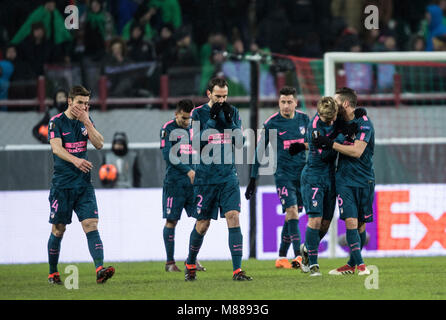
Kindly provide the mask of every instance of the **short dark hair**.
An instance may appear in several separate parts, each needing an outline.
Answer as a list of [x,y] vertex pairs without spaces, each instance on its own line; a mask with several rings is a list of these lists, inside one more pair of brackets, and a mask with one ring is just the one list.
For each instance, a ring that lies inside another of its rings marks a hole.
[[89,97],[91,94],[91,92],[84,87],[80,85],[76,85],[71,88],[67,97],[73,100],[76,96],[85,96]]
[[222,78],[214,78],[210,80],[208,84],[208,88],[207,89],[212,93],[214,87],[217,86],[221,88],[223,88],[226,86],[228,86],[228,84],[226,80]]
[[195,107],[193,102],[191,100],[187,99],[183,99],[178,102],[176,108],[176,112],[180,112],[183,111],[187,113],[190,113],[193,109]]
[[341,102],[348,101],[351,107],[355,108],[357,104],[357,97],[356,93],[353,89],[346,87],[342,87],[336,91],[336,94],[340,96]]
[[297,91],[294,87],[286,86],[280,89],[282,90],[279,91],[279,95],[293,95],[293,97],[297,97]]

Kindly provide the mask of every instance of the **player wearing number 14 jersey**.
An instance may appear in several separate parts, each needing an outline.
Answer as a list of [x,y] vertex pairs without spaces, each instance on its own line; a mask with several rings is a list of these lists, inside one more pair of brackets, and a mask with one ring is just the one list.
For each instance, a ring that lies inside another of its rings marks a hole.
[[[250,199],[255,189],[255,185],[259,170],[259,162],[265,149],[270,142],[270,134],[275,131],[277,134],[277,143],[273,147],[277,160],[277,167],[274,177],[275,177],[276,189],[282,205],[282,210],[286,214],[281,236],[281,242],[279,250],[279,256],[276,262],[276,267],[289,269],[293,267],[297,269],[301,266],[302,258],[300,252],[300,233],[298,225],[299,212],[302,210],[302,199],[300,189],[300,183],[301,173],[306,161],[305,151],[307,147],[306,135],[306,131],[309,121],[308,116],[300,111],[296,110],[297,102],[297,97],[296,90],[291,87],[285,87],[280,90],[279,103],[279,112],[275,113],[264,122],[264,128],[260,138],[255,157],[255,161],[251,171],[251,178],[245,194],[246,199]],[[286,258],[288,250],[292,243],[294,251],[294,258],[291,263]]]

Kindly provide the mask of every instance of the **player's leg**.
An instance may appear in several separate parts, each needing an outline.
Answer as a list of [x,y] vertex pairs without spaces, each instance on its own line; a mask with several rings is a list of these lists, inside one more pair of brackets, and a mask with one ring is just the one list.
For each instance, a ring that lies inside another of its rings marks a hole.
[[51,188],[49,197],[50,207],[50,216],[49,221],[52,225],[51,231],[47,246],[48,254],[49,270],[48,281],[52,284],[62,284],[57,266],[59,258],[61,243],[64,233],[66,229],[66,225],[71,223],[72,212],[72,208],[70,204],[70,190]]
[[166,221],[163,230],[163,238],[166,255],[165,271],[170,272],[178,272],[181,270],[176,266],[174,257],[175,241],[175,228],[180,217],[185,203],[185,189],[170,185],[163,185],[163,197],[162,201],[163,209],[163,217]]
[[98,209],[94,190],[92,186],[77,189],[77,200],[74,209],[81,223],[83,230],[86,235],[89,251],[94,263],[96,271],[96,279],[97,283],[103,283],[114,275],[115,270],[112,266],[106,267],[103,266],[104,255],[103,242],[102,242],[98,228]]
[[53,224],[50,236],[47,247],[48,251],[49,271],[48,282],[54,284],[62,284],[58,270],[58,262],[59,258],[61,241],[66,228],[65,224]]
[[301,237],[299,227],[299,213],[297,204],[287,208],[286,211],[286,219],[288,222],[288,230],[294,253],[294,257],[291,263],[291,266],[296,269],[300,268],[302,263],[302,259],[300,251]]
[[243,236],[241,231],[239,218],[241,201],[239,184],[238,181],[231,181],[220,185],[220,194],[219,198],[220,212],[220,216],[226,218],[228,229],[228,243],[231,254],[233,267],[233,280],[241,281],[246,280],[252,280],[252,277],[246,275],[244,271],[242,271],[243,241]]

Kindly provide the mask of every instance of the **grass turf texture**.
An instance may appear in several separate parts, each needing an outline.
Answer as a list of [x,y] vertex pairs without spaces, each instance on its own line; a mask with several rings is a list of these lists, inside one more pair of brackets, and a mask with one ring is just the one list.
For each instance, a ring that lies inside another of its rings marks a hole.
[[[231,261],[202,261],[209,271],[197,273],[197,282],[184,282],[184,272],[169,273],[165,272],[163,262],[106,263],[115,266],[116,272],[113,278],[103,285],[96,284],[94,267],[92,263],[83,263],[75,264],[79,271],[79,289],[67,290],[64,285],[56,286],[47,284],[48,264],[0,265],[0,300],[55,299],[71,300],[96,299],[202,300],[272,300],[341,299],[446,299],[446,257],[421,257],[417,258],[365,258],[367,264],[377,266],[379,273],[378,290],[366,289],[364,284],[366,276],[351,275],[347,276],[328,276],[328,271],[344,264],[346,259],[320,259],[322,277],[310,277],[299,270],[276,269],[273,261],[251,259],[243,262],[243,269],[255,279],[250,282],[232,282]],[[62,282],[70,275],[63,272],[68,264],[59,264]],[[182,262],[177,265],[183,270]]]

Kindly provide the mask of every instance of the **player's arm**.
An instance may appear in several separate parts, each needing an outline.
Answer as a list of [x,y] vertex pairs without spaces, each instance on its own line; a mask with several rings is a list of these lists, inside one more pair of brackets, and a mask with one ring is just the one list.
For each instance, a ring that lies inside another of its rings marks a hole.
[[333,142],[333,150],[337,151],[345,155],[356,158],[360,158],[362,155],[367,146],[367,142],[365,141],[359,140],[355,140],[353,145],[344,145],[337,142]]
[[53,154],[54,154],[63,160],[64,160],[71,163],[77,168],[82,171],[82,172],[87,173],[93,168],[93,166],[91,162],[85,159],[79,158],[71,154],[63,147],[61,138],[53,138],[50,140],[50,144],[52,149]]
[[85,108],[79,106],[75,106],[72,111],[72,113],[76,116],[78,120],[82,122],[87,130],[88,134],[88,138],[90,141],[94,146],[98,150],[103,148],[104,140],[104,138],[95,127],[89,116],[89,106],[88,106],[84,109]]
[[162,129],[160,134],[161,140],[161,146],[163,157],[167,164],[169,164],[175,167],[183,173],[187,174],[191,180],[193,180],[190,175],[195,174],[190,172],[194,170],[190,166],[181,162],[181,160],[173,150],[171,150],[173,145],[171,140],[169,139],[170,135],[170,131]]

